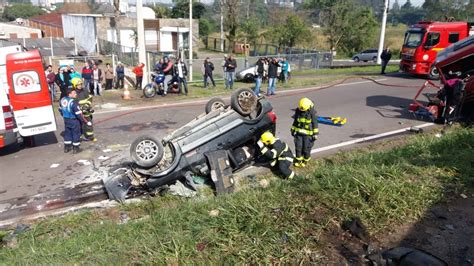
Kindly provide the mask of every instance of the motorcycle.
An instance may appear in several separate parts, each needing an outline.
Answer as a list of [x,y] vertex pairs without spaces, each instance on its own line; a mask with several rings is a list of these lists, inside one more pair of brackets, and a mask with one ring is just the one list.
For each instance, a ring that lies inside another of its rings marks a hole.
[[[163,73],[153,72],[150,75],[151,83],[149,83],[144,87],[143,92],[145,98],[151,98],[158,94],[159,95],[163,95],[164,97],[164,88],[163,84],[165,79],[165,75]],[[178,93],[179,91],[178,80],[178,76],[176,75],[172,77],[172,79],[167,83],[168,87],[168,93]]]

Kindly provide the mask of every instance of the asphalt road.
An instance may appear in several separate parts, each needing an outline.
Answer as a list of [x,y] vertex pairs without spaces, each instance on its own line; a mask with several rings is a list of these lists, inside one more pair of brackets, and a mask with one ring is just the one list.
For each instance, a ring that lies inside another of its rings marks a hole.
[[[37,138],[38,147],[28,148],[8,148],[0,152],[0,212],[9,206],[5,202],[9,199],[33,195],[86,182],[92,182],[101,178],[101,174],[129,161],[128,150],[130,144],[136,137],[146,134],[162,137],[191,120],[204,111],[205,101],[197,101],[177,106],[160,106],[120,111],[110,111],[96,114],[94,118],[96,123],[95,130],[99,142],[83,144],[84,151],[78,155],[64,154],[62,150],[62,120],[58,118],[59,130],[54,134],[44,135]],[[293,110],[302,96],[309,97],[315,102],[318,113],[324,116],[346,116],[349,122],[343,127],[320,125],[320,136],[315,148],[322,147],[374,135],[415,125],[419,125],[427,122],[415,120],[406,110],[418,88],[403,88],[395,86],[381,86],[367,80],[352,80],[344,84],[321,90],[315,89],[278,93],[277,87],[277,95],[269,98],[278,117],[277,124],[277,135],[293,147],[293,143],[289,129],[291,125]],[[422,86],[423,80],[391,76],[381,76],[377,79],[384,83]]]

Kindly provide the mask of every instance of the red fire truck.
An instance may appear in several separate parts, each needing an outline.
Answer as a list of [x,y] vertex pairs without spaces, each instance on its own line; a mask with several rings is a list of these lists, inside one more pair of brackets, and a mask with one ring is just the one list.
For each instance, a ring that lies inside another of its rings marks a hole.
[[405,72],[422,75],[426,75],[433,79],[438,78],[439,74],[434,64],[438,52],[442,50],[449,45],[474,34],[474,23],[464,22],[418,22],[417,24],[410,26],[405,35],[404,41],[401,53],[400,69]]

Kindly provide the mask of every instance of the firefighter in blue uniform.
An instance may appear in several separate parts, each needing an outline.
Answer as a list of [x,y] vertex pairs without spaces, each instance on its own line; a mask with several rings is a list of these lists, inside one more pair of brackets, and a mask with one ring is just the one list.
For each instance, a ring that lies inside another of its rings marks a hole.
[[296,152],[295,165],[297,167],[302,167],[306,166],[306,163],[310,161],[311,157],[311,150],[317,137],[319,133],[318,126],[318,116],[313,103],[310,99],[306,98],[302,98],[299,102],[298,107],[295,111],[293,124],[291,128],[291,134],[294,138],[295,148]]
[[81,124],[81,132],[84,136],[86,141],[94,141],[98,140],[94,137],[93,124],[92,126],[93,120],[93,115],[94,111],[92,107],[92,101],[93,97],[90,95],[88,90],[82,87],[83,83],[81,78],[73,78],[71,81],[73,89],[77,91],[77,96],[76,100],[87,122]]
[[262,134],[260,139],[257,143],[260,149],[261,154],[271,160],[270,165],[273,167],[277,166],[279,171],[284,177],[288,179],[292,179],[296,174],[290,168],[293,162],[294,157],[288,145],[284,142],[275,137],[271,132],[267,131]]
[[76,90],[68,89],[67,96],[62,98],[60,102],[60,112],[64,119],[65,128],[64,135],[64,152],[67,153],[72,150],[74,154],[79,153],[81,151],[80,147],[81,125],[80,121],[92,125],[84,117],[81,110],[75,100],[77,96]]

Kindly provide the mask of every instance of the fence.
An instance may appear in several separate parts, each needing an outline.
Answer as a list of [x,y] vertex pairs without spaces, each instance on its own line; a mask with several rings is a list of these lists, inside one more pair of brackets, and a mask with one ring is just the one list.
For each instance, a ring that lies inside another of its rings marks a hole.
[[128,65],[132,66],[138,64],[138,52],[137,52],[135,47],[128,47],[117,44],[106,40],[100,39],[99,40],[99,53],[102,55],[115,55],[118,61],[120,61],[125,64]]

